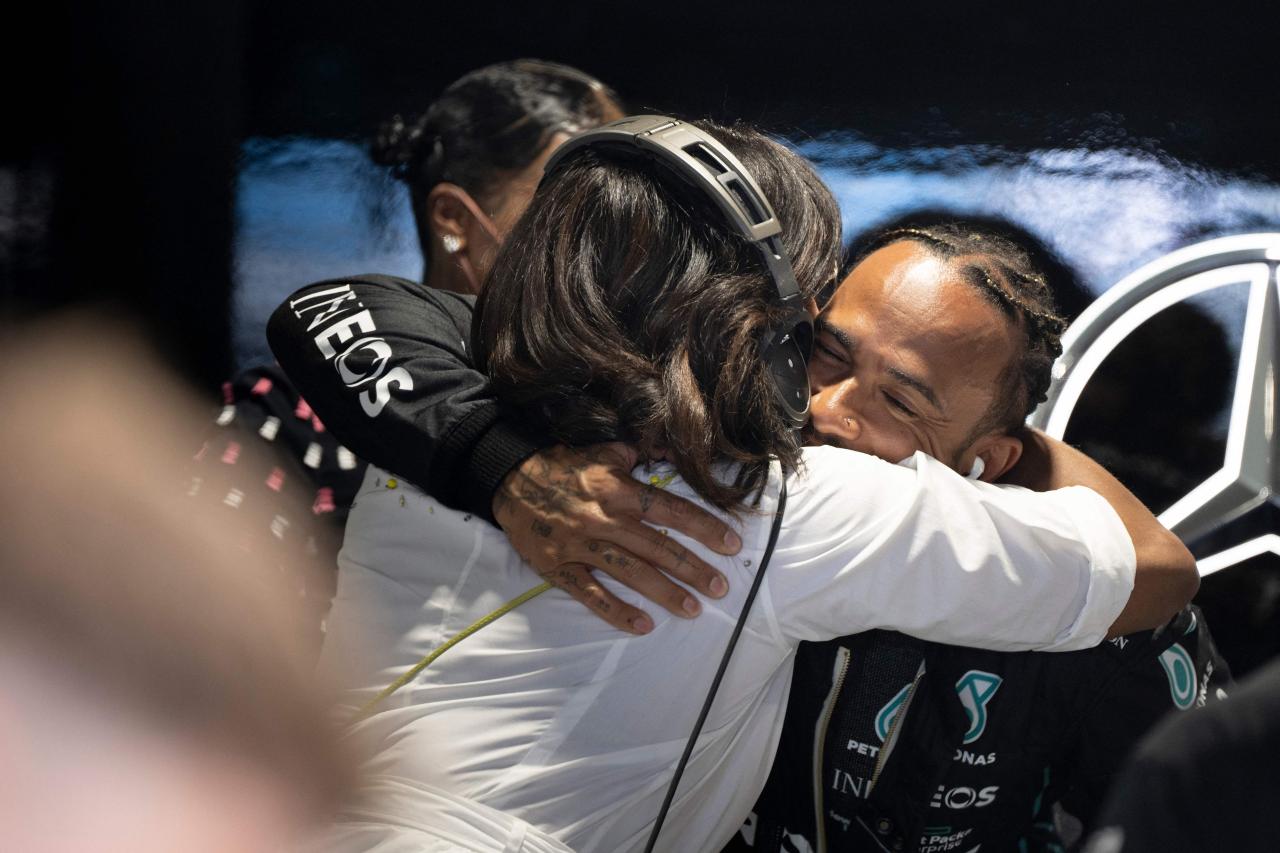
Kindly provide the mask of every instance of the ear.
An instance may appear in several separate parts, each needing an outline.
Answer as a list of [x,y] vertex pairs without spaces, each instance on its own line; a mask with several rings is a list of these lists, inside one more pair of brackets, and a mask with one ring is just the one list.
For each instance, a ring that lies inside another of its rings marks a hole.
[[968,460],[968,467],[972,467],[973,458],[978,457],[982,459],[985,467],[979,479],[985,482],[995,482],[1013,467],[1020,458],[1023,450],[1022,440],[1012,435],[992,433],[980,439],[972,445],[966,456]]
[[433,237],[438,241],[446,235],[451,235],[462,241],[462,248],[466,247],[467,226],[473,215],[458,195],[462,190],[458,186],[442,181],[431,188],[426,199],[426,211],[428,224]]

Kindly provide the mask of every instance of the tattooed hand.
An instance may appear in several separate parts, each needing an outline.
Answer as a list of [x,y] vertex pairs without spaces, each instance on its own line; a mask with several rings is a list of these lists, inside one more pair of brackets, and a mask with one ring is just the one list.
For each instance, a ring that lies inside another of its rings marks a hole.
[[722,521],[690,502],[630,476],[637,462],[637,453],[627,445],[615,443],[576,449],[558,446],[533,455],[508,475],[493,499],[494,514],[516,550],[544,578],[592,609],[613,626],[633,633],[646,634],[654,625],[648,614],[623,602],[597,582],[590,571],[597,568],[674,614],[690,618],[701,612],[697,599],[667,575],[711,597],[721,598],[728,590],[726,578],[654,526],[678,530],[721,554],[735,554],[742,542]]

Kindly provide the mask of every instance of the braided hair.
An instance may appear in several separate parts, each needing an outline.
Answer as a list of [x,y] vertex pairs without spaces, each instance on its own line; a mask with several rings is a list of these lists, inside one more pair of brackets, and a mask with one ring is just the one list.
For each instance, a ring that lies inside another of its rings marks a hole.
[[1059,313],[1046,269],[1054,265],[1036,261],[1047,252],[1043,247],[1028,245],[1014,236],[1014,229],[960,219],[926,220],[915,222],[908,220],[877,230],[855,244],[855,263],[881,248],[904,240],[918,243],[936,256],[953,264],[954,270],[1023,332],[1023,346],[1000,378],[1001,390],[989,411],[975,429],[971,440],[993,430],[1009,431],[1017,428],[1036,407],[1046,399],[1054,361],[1062,352],[1061,337],[1068,323]]

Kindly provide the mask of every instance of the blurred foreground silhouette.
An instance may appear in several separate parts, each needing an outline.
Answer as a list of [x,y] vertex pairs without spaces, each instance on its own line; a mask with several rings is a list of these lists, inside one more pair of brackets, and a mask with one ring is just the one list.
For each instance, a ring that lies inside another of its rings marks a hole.
[[183,494],[183,472],[208,413],[157,367],[154,356],[101,318],[79,318],[5,335],[0,350],[0,389],[6,402],[0,421],[0,481],[4,486],[0,516],[0,850],[28,853],[170,853],[256,853],[283,849],[329,813],[346,789],[350,774],[325,715],[329,698],[314,677],[295,581],[284,568],[262,565],[234,513],[197,512]]

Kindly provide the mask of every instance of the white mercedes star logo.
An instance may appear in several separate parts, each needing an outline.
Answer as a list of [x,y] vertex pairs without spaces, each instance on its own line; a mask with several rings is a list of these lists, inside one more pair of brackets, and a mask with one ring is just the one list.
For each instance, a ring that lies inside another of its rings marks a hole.
[[[1054,369],[1054,380],[1045,403],[1032,414],[1029,423],[1061,438],[1083,389],[1104,360],[1124,338],[1159,311],[1198,294],[1231,285],[1248,285],[1248,301],[1223,466],[1162,513],[1159,519],[1187,543],[1212,532],[1269,501],[1280,501],[1280,460],[1276,451],[1277,366],[1280,362],[1280,283],[1276,274],[1280,258],[1280,234],[1269,233],[1215,239],[1177,251],[1143,267],[1114,286],[1088,308],[1063,336],[1063,353]],[[1280,533],[1272,531],[1198,560],[1203,576],[1267,552],[1280,555]]]

